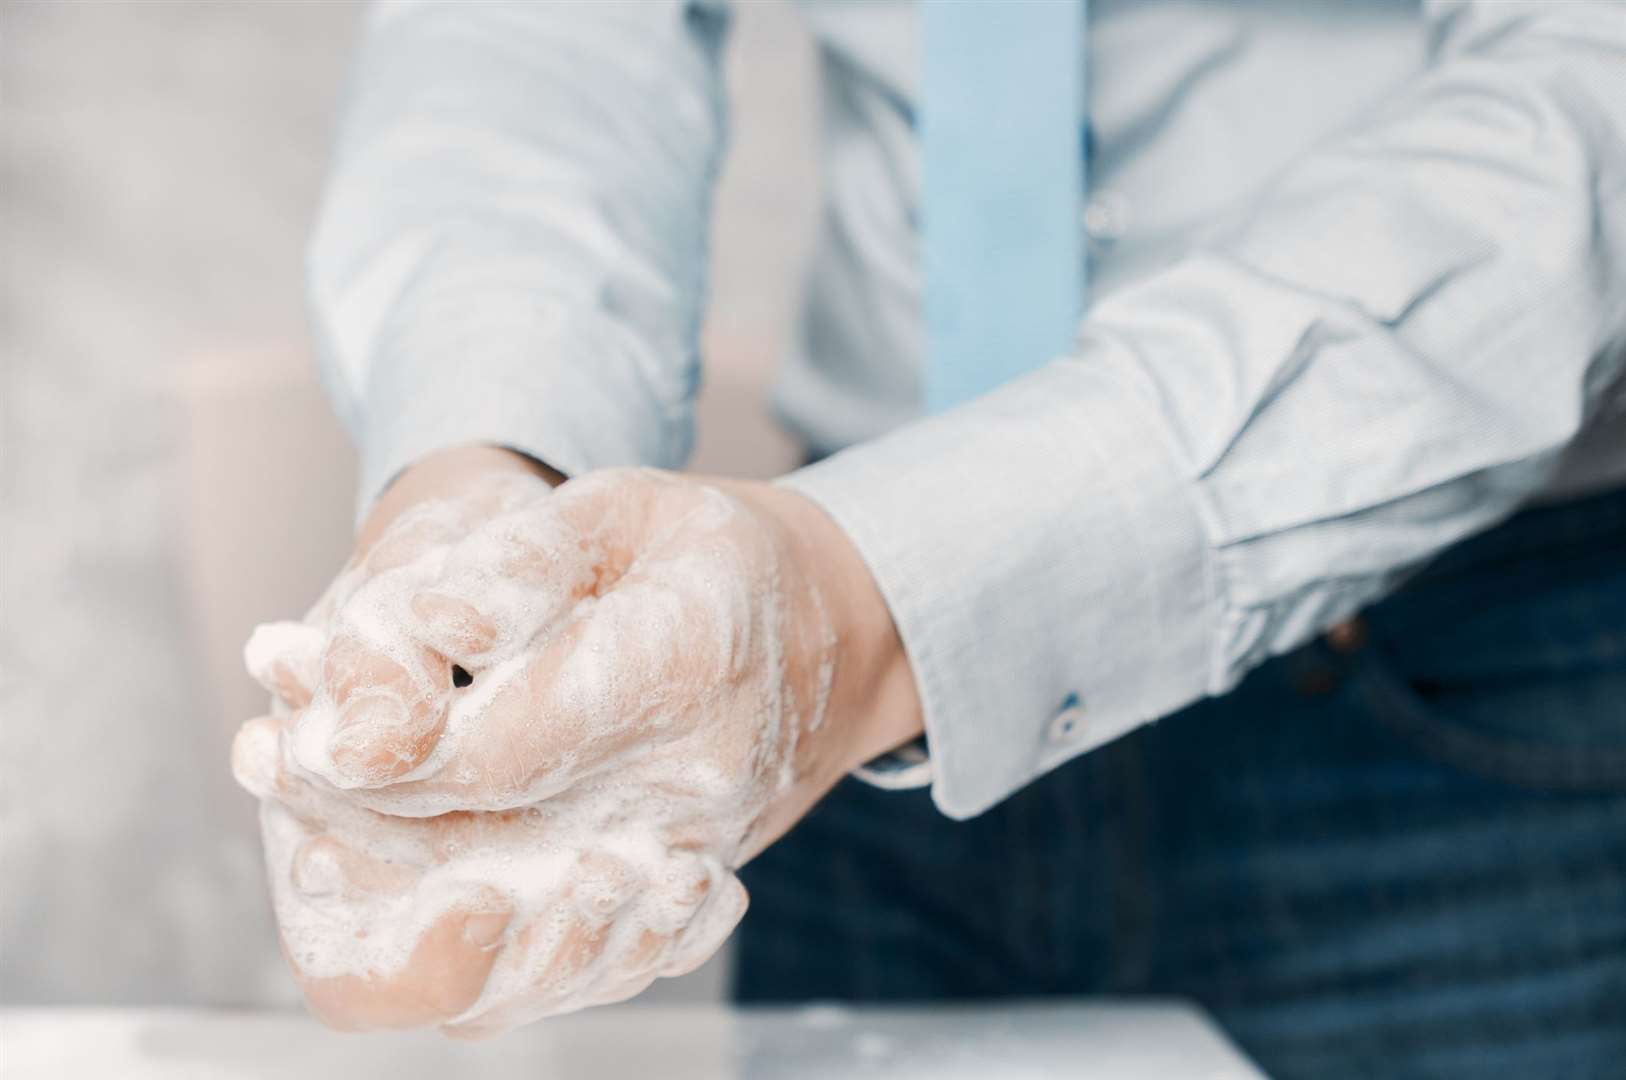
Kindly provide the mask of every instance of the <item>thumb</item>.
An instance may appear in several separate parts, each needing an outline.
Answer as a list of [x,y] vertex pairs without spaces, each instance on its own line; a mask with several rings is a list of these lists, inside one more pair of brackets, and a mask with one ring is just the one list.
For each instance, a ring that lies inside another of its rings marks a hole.
[[452,678],[450,661],[433,650],[407,642],[388,652],[352,634],[342,633],[331,641],[322,658],[320,685],[310,707],[302,713],[294,733],[294,756],[301,766],[343,789],[374,787],[394,782],[421,764],[433,750],[446,724]]

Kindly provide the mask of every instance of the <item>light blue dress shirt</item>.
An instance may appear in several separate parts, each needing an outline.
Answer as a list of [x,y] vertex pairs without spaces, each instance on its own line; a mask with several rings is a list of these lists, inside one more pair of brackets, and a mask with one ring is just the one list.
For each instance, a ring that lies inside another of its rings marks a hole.
[[[1251,667],[1368,603],[1428,556],[1534,499],[1621,482],[1626,464],[1626,4],[1605,1],[1095,0],[1090,15],[1091,200],[1080,223],[1090,248],[1092,303],[1066,356],[960,408],[922,420],[914,8],[903,2],[804,4],[823,52],[827,207],[800,340],[782,368],[776,399],[785,421],[816,449],[850,448],[783,481],[821,504],[855,541],[892,609],[921,690],[932,757],[916,770],[946,814],[970,816],[1071,757],[1234,683]],[[427,2],[381,6],[368,26],[311,255],[311,288],[323,365],[336,406],[362,446],[364,501],[405,465],[439,447],[475,441],[512,445],[571,473],[608,465],[680,466],[690,445],[709,195],[723,141],[720,57],[727,12],[717,3],[647,0],[576,5]]]

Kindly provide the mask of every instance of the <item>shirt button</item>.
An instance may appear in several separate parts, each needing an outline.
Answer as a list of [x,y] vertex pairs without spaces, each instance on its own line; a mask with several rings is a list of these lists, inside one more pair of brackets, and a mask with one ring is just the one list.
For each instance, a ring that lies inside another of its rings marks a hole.
[[1325,634],[1326,643],[1334,652],[1347,655],[1357,652],[1365,645],[1368,635],[1367,627],[1364,621],[1356,617],[1338,623],[1329,628]]
[[1048,730],[1049,741],[1060,743],[1075,741],[1084,735],[1084,709],[1076,696],[1070,696],[1062,709],[1051,721]]
[[1130,202],[1122,193],[1108,189],[1094,194],[1087,202],[1082,214],[1082,224],[1087,237],[1095,246],[1109,246],[1123,237],[1128,230],[1130,222]]

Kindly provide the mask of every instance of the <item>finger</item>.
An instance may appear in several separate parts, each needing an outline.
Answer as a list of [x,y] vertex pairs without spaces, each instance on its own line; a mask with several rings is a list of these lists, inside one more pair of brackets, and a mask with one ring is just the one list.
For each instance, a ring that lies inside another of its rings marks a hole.
[[[366,783],[344,782],[367,805],[390,813],[423,814],[428,806],[494,810],[518,807],[554,795],[653,738],[681,738],[716,695],[744,678],[777,627],[766,625],[751,593],[762,572],[760,555],[718,534],[681,485],[656,479],[646,482],[659,499],[685,497],[684,526],[643,527],[649,533],[664,530],[658,545],[638,554],[638,565],[617,579],[615,587],[579,606],[521,667],[504,665],[473,677],[479,685],[458,699],[471,713],[458,721],[459,736],[437,749],[434,772],[420,778]],[[604,484],[575,500],[580,514],[612,515],[614,501],[595,493],[615,490]],[[719,746],[721,759],[753,758],[753,746]],[[564,494],[556,494],[549,505],[567,504]],[[456,619],[469,623],[468,611],[459,608]]]
[[266,690],[274,695],[290,708],[301,709],[309,704],[319,674],[324,634],[314,626],[291,620],[257,625],[243,649],[244,662],[249,674]]
[[605,966],[605,974],[573,1004],[583,1007],[610,1004],[627,1000],[640,994],[659,977],[683,975],[695,970],[716,954],[744,913],[747,901],[743,886],[731,875],[721,892],[721,904],[702,912],[703,920],[675,933],[664,933],[648,928],[638,935],[620,956]]
[[288,769],[286,739],[290,718],[272,715],[253,719],[242,725],[234,739],[231,756],[233,774],[238,783],[253,795],[265,802],[275,802],[306,824],[319,829],[326,828],[331,813],[336,810],[342,816],[371,812],[345,808]]
[[624,1001],[639,994],[658,978],[676,939],[676,934],[646,929],[637,935],[623,953],[607,965],[606,975],[583,997],[583,1005],[593,1006]]
[[451,545],[467,528],[451,501],[429,501],[412,506],[393,520],[376,537],[358,536],[356,549],[341,570],[305,616],[304,621],[312,625],[327,626],[344,606],[366,583],[388,572],[411,565],[437,548]]
[[587,970],[602,954],[610,934],[610,925],[597,926],[579,917],[570,919],[561,930],[548,926],[550,920],[545,917],[534,921],[520,932],[511,948],[516,952],[541,956],[531,965],[535,975],[527,981],[526,989],[522,994],[473,1016],[444,1025],[441,1030],[453,1038],[478,1039],[542,1018],[575,1010],[587,1004],[577,992]]
[[687,974],[698,968],[720,949],[744,915],[749,905],[748,891],[734,874],[728,873],[721,886],[714,889],[691,923],[680,932],[660,972],[661,976],[674,977]]
[[584,598],[598,595],[617,581],[646,544],[651,521],[659,512],[659,495],[671,485],[657,474],[620,471],[568,482],[545,500],[535,500],[482,526],[452,550],[437,580],[411,602],[425,643],[451,657],[474,664],[506,654],[532,640],[538,632],[559,622]]
[[497,645],[501,631],[497,621],[470,602],[450,593],[436,589],[416,594],[409,605],[420,624],[417,631],[428,646],[451,659],[473,666]]
[[505,1000],[494,1002],[475,1015],[464,1017],[443,1028],[445,1034],[460,1038],[481,1038],[533,1020],[583,1007],[594,983],[604,976],[605,957],[621,913],[635,904],[646,883],[633,865],[610,853],[594,851],[582,854],[573,866],[569,879],[554,896],[532,908],[539,912],[516,936],[503,961],[520,989]]
[[469,900],[440,914],[417,940],[403,965],[390,971],[374,967],[360,974],[312,977],[294,967],[311,1012],[325,1023],[340,1030],[404,1029],[443,1023],[467,1011],[479,998],[504,942],[514,914],[511,905],[494,890],[484,888]]
[[[483,477],[456,497],[419,503],[397,517],[365,554],[356,573],[340,576],[355,579],[347,595],[333,607],[336,619],[359,602],[360,629],[340,630],[323,658],[322,675],[333,708],[320,710],[308,721],[298,747],[303,765],[348,789],[386,783],[416,768],[432,750],[445,723],[448,693],[453,683],[453,661],[414,632],[400,634],[398,617],[386,620],[385,639],[401,647],[381,647],[375,627],[381,612],[372,610],[369,601],[391,596],[390,585],[381,595],[372,583],[429,559],[429,572],[435,572],[436,562],[484,522],[530,504],[552,489],[529,473]],[[430,605],[425,611],[444,622],[450,613]],[[476,646],[464,632],[457,643],[462,649]]]
[[672,947],[677,935],[646,929],[640,933],[626,955],[617,966],[631,977],[640,977],[647,974],[652,977]]
[[450,551],[441,574],[412,599],[411,606],[422,640],[432,648],[475,668],[496,662],[563,618],[580,599],[590,594],[596,579],[596,554],[583,545],[557,507],[562,496],[486,524]]
[[361,556],[360,563],[363,576],[370,578],[410,565],[434,549],[455,543],[466,529],[465,516],[454,502],[447,500],[436,500],[417,504],[397,517]]
[[298,760],[305,767],[343,788],[376,786],[390,782],[417,767],[432,752],[446,721],[452,681],[451,667],[444,657],[411,645],[399,656],[388,654],[352,632],[341,632],[328,646],[323,658],[321,707],[308,710],[299,727],[295,747]]
[[280,737],[283,726],[282,720],[272,715],[248,720],[242,725],[234,738],[230,755],[232,772],[238,784],[254,796],[263,800],[274,797],[282,773]]
[[579,856],[571,892],[577,909],[587,920],[608,923],[642,893],[646,885],[644,874],[630,862],[608,852],[590,851]]
[[690,925],[711,894],[714,877],[720,876],[714,863],[690,855],[671,859],[657,889],[639,898],[637,914],[647,924],[634,935],[623,935],[617,954],[604,962],[602,974],[584,995],[584,1004],[605,1004],[625,1000],[640,993],[667,970],[686,926]]
[[481,702],[479,713],[459,723],[459,737],[442,747],[432,775],[366,791],[364,802],[386,812],[414,813],[413,805],[454,805],[487,811],[520,807],[555,795],[655,738],[670,740],[687,734],[700,710],[733,679],[732,661],[749,650],[734,621],[751,617],[748,610],[719,614],[715,609],[730,598],[714,595],[696,599],[694,592],[732,593],[735,586],[704,581],[669,585],[629,573],[618,588],[597,600],[589,611],[560,629],[527,664]]
[[461,490],[443,497],[427,499],[412,504],[392,519],[374,539],[358,536],[361,563],[367,576],[375,576],[413,563],[434,549],[453,544],[482,521],[504,513],[551,490],[546,483],[528,474],[484,474],[471,481]]
[[449,1038],[465,1041],[478,1041],[493,1037],[539,1017],[523,1016],[519,1007],[512,1005],[481,1012],[476,1018],[440,1025],[439,1032]]
[[276,804],[302,823],[307,829],[319,832],[335,827],[348,835],[369,835],[403,849],[416,850],[421,840],[416,822],[379,815],[298,771],[288,750],[289,728],[294,718],[268,715],[245,722],[234,739],[231,756],[233,773],[239,784],[262,801]]

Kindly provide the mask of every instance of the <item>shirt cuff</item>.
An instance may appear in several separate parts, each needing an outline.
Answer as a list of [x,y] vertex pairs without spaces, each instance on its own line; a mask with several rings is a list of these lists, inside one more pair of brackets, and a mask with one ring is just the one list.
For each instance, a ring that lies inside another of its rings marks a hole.
[[933,776],[932,764],[924,738],[918,738],[905,745],[890,751],[854,770],[853,775],[867,784],[885,790],[909,790],[930,786]]
[[362,426],[358,510],[359,516],[400,471],[433,451],[468,444],[500,445],[520,451],[569,476],[594,468],[641,465],[675,469],[686,458],[692,437],[691,392],[653,387],[642,347],[629,331],[597,313],[571,313],[547,297],[501,297],[487,293],[476,302],[432,304],[381,345],[381,355],[370,365]]
[[951,412],[923,420],[799,470],[780,482],[817,502],[844,529],[872,571],[900,632],[923,702],[934,802],[950,818],[973,817],[1055,766],[1197,699],[1215,682],[1218,609],[1193,483],[1181,473],[1131,355],[1103,343],[1085,357],[1059,361]]

